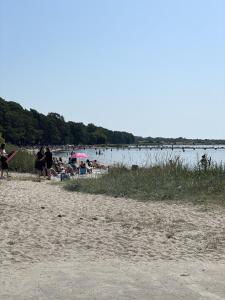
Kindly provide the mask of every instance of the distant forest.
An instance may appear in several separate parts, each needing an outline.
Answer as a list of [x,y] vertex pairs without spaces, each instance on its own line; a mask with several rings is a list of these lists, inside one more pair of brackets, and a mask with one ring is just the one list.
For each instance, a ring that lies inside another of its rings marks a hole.
[[84,125],[83,123],[70,121],[66,122],[60,114],[51,112],[46,116],[33,109],[28,110],[24,109],[20,104],[10,101],[6,101],[0,97],[0,133],[7,143],[10,143],[21,146],[34,145],[64,145],[68,144],[77,145],[81,144],[85,145],[102,144],[133,144],[135,141],[135,136],[127,132],[113,131],[100,127],[98,127],[93,124]]
[[33,109],[28,110],[23,108],[20,104],[10,101],[6,101],[0,97],[0,143],[4,139],[7,143],[11,143],[20,146],[43,145],[84,145],[113,144],[117,145],[122,144],[157,145],[174,144],[172,145],[211,144],[225,144],[225,140],[197,139],[188,139],[181,137],[177,138],[149,137],[136,137],[130,133],[110,130],[90,124],[86,125],[80,122],[65,121],[63,116],[57,113],[52,112],[47,115],[42,114]]
[[225,145],[225,140],[221,139],[189,139],[181,137],[175,138],[154,137],[145,137],[147,138],[139,137],[135,137],[136,140],[139,145]]

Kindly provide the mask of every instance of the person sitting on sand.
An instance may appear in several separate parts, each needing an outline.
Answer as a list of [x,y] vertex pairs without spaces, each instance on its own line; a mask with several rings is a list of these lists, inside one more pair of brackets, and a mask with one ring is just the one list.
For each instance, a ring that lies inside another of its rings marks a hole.
[[52,159],[52,166],[49,171],[50,171],[51,176],[55,177],[59,177],[57,176],[62,172],[62,168],[60,164],[59,164],[57,159],[58,158],[54,157]]
[[58,162],[57,158],[55,157],[53,157],[53,169],[58,173],[62,172],[61,171],[61,168],[59,163]]
[[79,167],[77,163],[77,159],[75,158],[70,158],[69,161],[68,165],[71,166],[75,173],[78,173],[79,169]]
[[62,174],[70,174],[72,177],[74,174],[74,172],[72,168],[68,166],[68,167],[63,168],[59,171],[61,172],[55,172],[57,171],[53,168],[50,169],[50,172],[52,176],[57,177]]
[[58,163],[58,165],[60,169],[60,173],[64,172],[64,173],[72,175],[74,175],[74,173],[77,173],[77,170],[73,168],[70,164],[67,164],[62,162],[62,158],[59,158]]
[[79,167],[79,174],[83,175],[82,174],[90,173],[93,171],[91,169],[87,168],[86,163],[82,161],[81,160]]
[[89,167],[92,167],[92,160],[91,162],[88,158],[86,161],[86,162]]
[[81,160],[79,167],[82,168],[86,168],[86,164],[82,161]]
[[104,165],[97,162],[97,160],[95,160],[90,163],[92,163],[92,167],[100,169],[107,169],[107,166]]
[[58,174],[54,168],[52,168],[54,167],[50,168],[49,173],[50,171],[50,176],[57,177],[58,177]]
[[4,176],[4,171],[5,171],[7,175],[7,179],[9,177],[8,172],[8,167],[7,156],[8,158],[5,148],[5,144],[3,144],[5,143],[1,144],[0,149],[0,153],[1,169],[1,174],[0,179],[3,179],[4,178],[3,174]]
[[92,173],[93,165],[92,167],[92,163],[88,158],[86,161],[86,165],[85,163],[87,171],[89,174]]
[[65,164],[63,168],[63,169],[65,172],[66,173],[72,175],[72,176],[76,173],[78,172],[72,168],[69,164]]

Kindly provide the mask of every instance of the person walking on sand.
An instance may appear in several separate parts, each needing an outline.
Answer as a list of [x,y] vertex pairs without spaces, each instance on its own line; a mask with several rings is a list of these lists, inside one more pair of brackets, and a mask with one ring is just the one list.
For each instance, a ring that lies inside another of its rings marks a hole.
[[39,179],[40,177],[43,173],[45,165],[45,158],[44,149],[42,146],[38,152],[37,151],[35,163],[35,169],[38,171]]
[[47,170],[48,181],[49,180],[51,180],[51,170],[53,162],[52,156],[52,152],[51,152],[49,147],[46,148],[45,157],[45,167]]
[[8,172],[8,167],[7,156],[8,158],[5,148],[5,144],[3,144],[5,143],[1,144],[0,149],[0,154],[1,168],[1,172],[0,179],[3,179],[4,178],[3,174],[4,176],[4,171],[5,171],[7,175],[7,179],[9,177]]

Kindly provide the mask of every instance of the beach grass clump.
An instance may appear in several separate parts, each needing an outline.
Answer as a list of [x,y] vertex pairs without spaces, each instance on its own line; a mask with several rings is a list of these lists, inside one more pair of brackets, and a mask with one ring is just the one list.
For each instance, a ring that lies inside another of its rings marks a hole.
[[12,171],[23,173],[34,173],[35,169],[34,171],[35,158],[34,155],[25,150],[21,150],[17,147],[12,145],[7,145],[6,149],[7,153],[11,153],[10,152],[16,149],[17,153],[13,159],[9,162],[9,170]]
[[170,161],[154,166],[146,168],[139,168],[135,170],[129,169],[123,166],[111,168],[107,174],[97,178],[84,179],[77,179],[65,184],[65,189],[72,191],[76,191],[94,194],[104,194],[116,197],[124,197],[147,201],[148,200],[184,200],[193,201],[197,203],[206,203],[207,201],[225,204],[225,168],[221,165],[213,165],[206,170],[202,170],[199,166],[191,169],[186,166],[180,161],[171,161]]

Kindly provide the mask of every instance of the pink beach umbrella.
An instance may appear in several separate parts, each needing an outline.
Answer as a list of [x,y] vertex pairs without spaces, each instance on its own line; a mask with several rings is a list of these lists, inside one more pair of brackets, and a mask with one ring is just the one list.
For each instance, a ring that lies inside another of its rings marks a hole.
[[87,154],[83,153],[74,153],[76,154],[72,154],[71,157],[72,158],[86,158],[89,156]]

